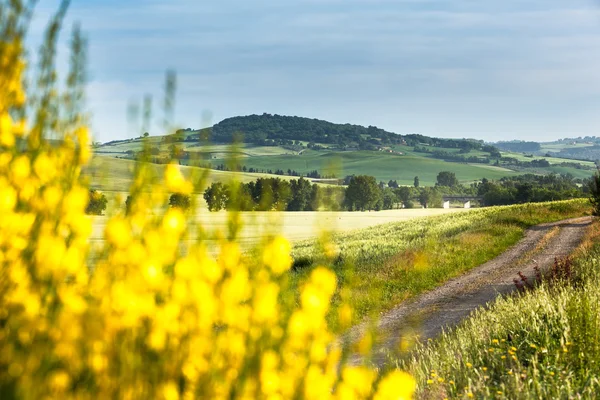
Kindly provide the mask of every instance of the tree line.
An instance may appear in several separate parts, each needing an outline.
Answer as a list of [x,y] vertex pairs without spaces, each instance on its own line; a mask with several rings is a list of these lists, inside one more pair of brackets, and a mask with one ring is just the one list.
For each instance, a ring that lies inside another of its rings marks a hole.
[[[437,175],[436,184],[432,187],[420,187],[417,176],[413,186],[399,186],[396,181],[377,182],[375,177],[366,175],[348,176],[344,179],[344,186],[326,186],[313,183],[304,178],[285,180],[278,178],[260,178],[247,183],[232,183],[214,182],[204,191],[203,196],[210,211],[228,210],[249,211],[315,211],[319,210],[342,211],[363,211],[421,207],[429,208],[442,206],[443,196],[472,196],[480,198],[479,204],[484,206],[507,205],[521,203],[551,201],[587,197],[594,183],[593,179],[579,180],[567,175],[552,174],[543,176],[528,174],[492,181],[484,178],[480,182],[462,186],[452,171],[442,171]],[[91,189],[86,213],[100,215],[105,211],[107,204],[106,196],[95,189]],[[173,192],[169,199],[169,206],[187,209],[191,206],[191,196]],[[124,205],[127,212],[131,199],[129,195]]]

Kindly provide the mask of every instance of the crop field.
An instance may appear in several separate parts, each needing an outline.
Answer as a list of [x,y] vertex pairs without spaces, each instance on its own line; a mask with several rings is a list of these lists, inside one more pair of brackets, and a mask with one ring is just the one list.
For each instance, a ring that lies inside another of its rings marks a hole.
[[[274,170],[279,168],[284,170],[291,169],[304,174],[316,169],[322,174],[334,173],[338,176],[357,174],[371,175],[382,181],[397,180],[399,184],[412,185],[414,177],[418,175],[422,185],[433,185],[436,181],[437,174],[442,171],[454,172],[461,183],[468,183],[486,178],[491,179],[498,179],[502,177],[518,175],[519,173],[506,169],[496,169],[477,164],[472,165],[442,161],[421,156],[401,155],[379,152],[329,152],[321,151],[299,155],[286,155],[263,157],[257,157],[241,160],[240,164],[250,167],[267,170]],[[214,164],[220,164],[226,160],[212,160]]]
[[[163,137],[148,137],[148,138],[110,144],[105,144],[100,146],[95,149],[98,153],[117,154],[132,151],[136,152],[143,150],[145,140],[152,147],[157,147],[161,152],[168,153],[170,148],[173,144],[162,140]],[[257,146],[245,144],[236,154],[241,157],[264,156],[287,154],[294,154],[294,151],[278,146]],[[232,146],[228,144],[203,144],[199,145],[194,142],[177,142],[176,144],[186,151],[210,154],[227,154],[232,153]]]
[[[238,235],[239,240],[245,248],[250,248],[259,244],[269,236],[280,235],[293,242],[314,238],[325,232],[332,233],[342,233],[388,223],[401,223],[429,216],[437,216],[452,213],[458,213],[471,211],[459,208],[451,209],[420,209],[388,210],[373,212],[240,212],[241,230]],[[187,218],[192,236],[197,228],[201,227],[204,234],[210,243],[227,236],[227,229],[230,216],[226,211],[210,212],[204,208]],[[93,244],[98,245],[104,243],[104,232],[109,216],[91,216],[93,230],[90,239]],[[193,237],[187,240],[194,241]]]
[[[106,156],[95,156],[90,163],[83,170],[83,175],[88,177],[92,183],[92,187],[99,190],[109,192],[119,192],[126,193],[129,189],[133,180],[136,161],[122,159]],[[216,181],[230,181],[233,177],[242,182],[248,182],[253,181],[260,177],[278,177],[282,179],[295,179],[295,177],[243,172],[235,173],[224,171],[210,170],[194,167],[181,166],[182,173],[189,178],[194,174],[198,175],[208,173],[206,184]],[[153,164],[149,163],[148,165],[158,178],[163,178],[165,164]]]

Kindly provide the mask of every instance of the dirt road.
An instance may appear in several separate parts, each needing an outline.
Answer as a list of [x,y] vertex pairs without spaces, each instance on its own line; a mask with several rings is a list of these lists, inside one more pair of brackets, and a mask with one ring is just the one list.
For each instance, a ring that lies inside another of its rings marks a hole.
[[[408,332],[417,332],[419,340],[423,341],[436,336],[445,328],[454,326],[476,309],[485,305],[499,296],[517,290],[514,281],[520,271],[531,283],[535,278],[535,266],[544,271],[553,264],[556,257],[561,258],[569,255],[580,243],[587,227],[591,224],[591,216],[538,225],[528,229],[520,242],[496,258],[478,267],[459,277],[452,279],[442,286],[402,304],[382,315],[376,329],[381,338],[375,346],[373,362],[380,365],[384,364],[391,349],[398,349],[398,338]],[[366,323],[353,328],[346,337],[352,341],[360,337],[369,327]],[[354,357],[355,362],[361,361],[359,357]]]

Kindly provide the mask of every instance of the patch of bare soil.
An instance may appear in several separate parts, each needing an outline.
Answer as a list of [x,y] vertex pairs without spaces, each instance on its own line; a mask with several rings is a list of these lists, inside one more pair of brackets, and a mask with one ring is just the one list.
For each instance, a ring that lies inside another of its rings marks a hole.
[[[422,341],[435,337],[445,329],[451,328],[467,317],[473,311],[486,305],[500,295],[506,295],[517,289],[513,279],[519,278],[519,271],[532,283],[535,279],[535,267],[543,272],[552,266],[556,258],[569,256],[581,242],[587,227],[591,224],[592,217],[585,217],[538,225],[527,230],[523,239],[514,246],[499,256],[459,277],[452,279],[440,287],[401,304],[381,316],[376,328],[379,339],[374,348],[373,362],[380,365],[385,363],[387,355],[398,349],[398,338],[410,332],[418,332],[418,338]],[[371,326],[365,323],[354,327],[345,338],[351,342],[359,338]],[[357,362],[361,359],[354,356],[353,361]]]

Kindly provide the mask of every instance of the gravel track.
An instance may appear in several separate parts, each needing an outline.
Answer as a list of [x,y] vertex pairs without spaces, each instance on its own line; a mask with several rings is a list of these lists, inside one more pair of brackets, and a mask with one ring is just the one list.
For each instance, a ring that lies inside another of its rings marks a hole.
[[[473,311],[494,300],[497,296],[508,294],[516,290],[514,280],[520,272],[527,277],[529,282],[535,280],[535,266],[544,271],[552,266],[556,258],[567,257],[580,244],[587,228],[591,223],[592,217],[583,217],[538,225],[526,230],[523,238],[515,245],[494,259],[481,265],[433,290],[401,304],[381,316],[376,328],[379,339],[374,348],[374,353],[371,361],[381,366],[387,361],[387,355],[398,348],[398,337],[409,332],[418,332],[419,341],[424,341],[440,334],[443,330],[455,326]],[[352,342],[359,338],[371,325],[364,323],[353,327],[343,338]],[[351,360],[356,364],[361,360],[359,356],[354,356]]]

